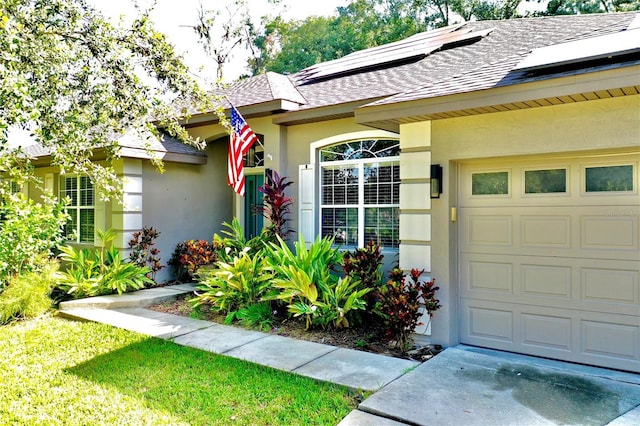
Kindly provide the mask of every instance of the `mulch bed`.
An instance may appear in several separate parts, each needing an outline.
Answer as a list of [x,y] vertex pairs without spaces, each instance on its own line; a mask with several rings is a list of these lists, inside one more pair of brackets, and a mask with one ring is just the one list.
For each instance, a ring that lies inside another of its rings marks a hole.
[[[368,324],[361,324],[349,328],[336,330],[305,330],[304,318],[283,318],[276,321],[275,326],[269,331],[274,334],[345,348],[375,353],[399,358],[412,359],[423,362],[438,354],[443,349],[438,345],[430,345],[412,348],[408,353],[404,353],[398,349],[386,338],[384,330],[380,326]],[[183,316],[201,319],[224,324],[224,316],[214,313],[206,305],[194,310],[187,300],[193,295],[185,295],[173,301],[147,307],[151,310]]]

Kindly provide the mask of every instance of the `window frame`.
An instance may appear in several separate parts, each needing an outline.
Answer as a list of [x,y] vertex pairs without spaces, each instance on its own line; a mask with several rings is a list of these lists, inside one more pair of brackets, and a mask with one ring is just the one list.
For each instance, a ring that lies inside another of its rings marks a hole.
[[[75,226],[71,233],[66,232],[66,227],[73,223],[70,219],[65,225],[64,235],[65,241],[72,243],[93,245],[95,241],[96,205],[96,193],[95,186],[91,180],[86,176],[81,174],[71,174],[67,175],[60,175],[58,182],[58,192],[60,199],[64,199],[68,197],[68,192],[66,188],[66,179],[76,179],[76,185],[74,189],[77,204],[67,204],[64,211],[70,216],[75,215]],[[91,226],[92,231],[90,237],[83,238],[81,229],[83,225],[81,219],[82,215],[82,211],[93,211],[93,222]],[[81,203],[83,190],[91,190],[92,193],[91,198],[92,203],[85,205]],[[86,179],[90,184],[90,188],[82,188],[82,179]]]
[[[582,164],[581,169],[581,186],[580,190],[582,195],[596,197],[600,196],[627,195],[633,195],[638,193],[638,187],[640,183],[637,177],[638,163],[633,161],[622,161],[618,162],[594,162],[586,164]],[[587,187],[587,169],[607,168],[614,167],[623,167],[630,166],[631,168],[631,178],[632,190],[613,190],[589,191]]]
[[[396,241],[396,245],[382,245],[383,249],[398,250],[400,245],[399,232],[399,222],[400,202],[399,198],[400,174],[400,157],[399,142],[398,138],[380,137],[369,138],[363,138],[344,140],[317,147],[318,175],[318,211],[319,235],[324,235],[323,212],[327,209],[357,209],[357,243],[343,243],[342,247],[349,248],[362,247],[366,244],[365,235],[367,227],[365,222],[367,209],[381,209],[388,208],[395,209],[395,214],[392,220],[392,241]],[[323,190],[325,186],[323,176],[324,170],[328,168],[346,166],[357,168],[357,203],[343,204],[325,203]],[[322,161],[320,152],[334,146],[364,142],[370,140],[386,140],[398,142],[397,155],[376,157]],[[395,203],[379,203],[365,204],[365,193],[366,183],[364,178],[366,168],[374,165],[378,167],[393,166],[398,167],[397,180],[394,178],[393,169],[390,183],[392,202],[394,199],[394,185],[398,186]]]

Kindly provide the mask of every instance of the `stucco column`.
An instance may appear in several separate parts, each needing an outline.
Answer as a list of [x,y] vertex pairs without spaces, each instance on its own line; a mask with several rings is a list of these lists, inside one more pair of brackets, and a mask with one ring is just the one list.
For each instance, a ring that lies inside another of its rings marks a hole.
[[142,160],[125,158],[114,161],[113,166],[116,171],[117,176],[123,181],[123,199],[122,204],[116,202],[112,203],[112,215],[111,226],[113,230],[117,232],[117,236],[114,242],[115,247],[123,251],[127,251],[128,247],[128,242],[131,240],[133,233],[141,230],[143,226],[142,193]]
[[[431,122],[420,122],[401,125],[400,130],[400,224],[400,268],[407,272],[413,268],[424,269],[425,273],[422,278],[427,280],[431,275],[432,268],[431,259],[432,242],[430,183],[431,147]],[[416,334],[432,334],[428,319],[425,315],[422,320],[423,325],[416,328]]]

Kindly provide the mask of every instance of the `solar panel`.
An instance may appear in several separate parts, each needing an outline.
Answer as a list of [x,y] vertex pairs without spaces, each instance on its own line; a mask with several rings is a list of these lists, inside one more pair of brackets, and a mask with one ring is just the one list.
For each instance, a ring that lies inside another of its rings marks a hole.
[[640,52],[640,28],[634,28],[616,33],[553,45],[535,49],[513,69],[520,71],[531,71],[591,61]]
[[395,63],[419,59],[447,46],[466,42],[486,36],[491,30],[477,31],[473,32],[469,29],[462,28],[465,24],[458,24],[439,29],[416,34],[408,38],[395,42],[355,52],[338,59],[314,65],[303,70],[298,74],[298,78],[304,83],[337,75],[346,74],[379,67]]

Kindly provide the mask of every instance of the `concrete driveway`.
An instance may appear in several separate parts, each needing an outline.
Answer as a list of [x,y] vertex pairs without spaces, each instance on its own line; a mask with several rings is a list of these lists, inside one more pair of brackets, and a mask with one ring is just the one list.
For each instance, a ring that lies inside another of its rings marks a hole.
[[361,403],[359,409],[344,419],[341,425],[394,425],[401,424],[424,425],[534,425],[551,424],[574,425],[640,425],[640,375],[537,358],[465,346],[458,346],[446,350],[380,390]]

